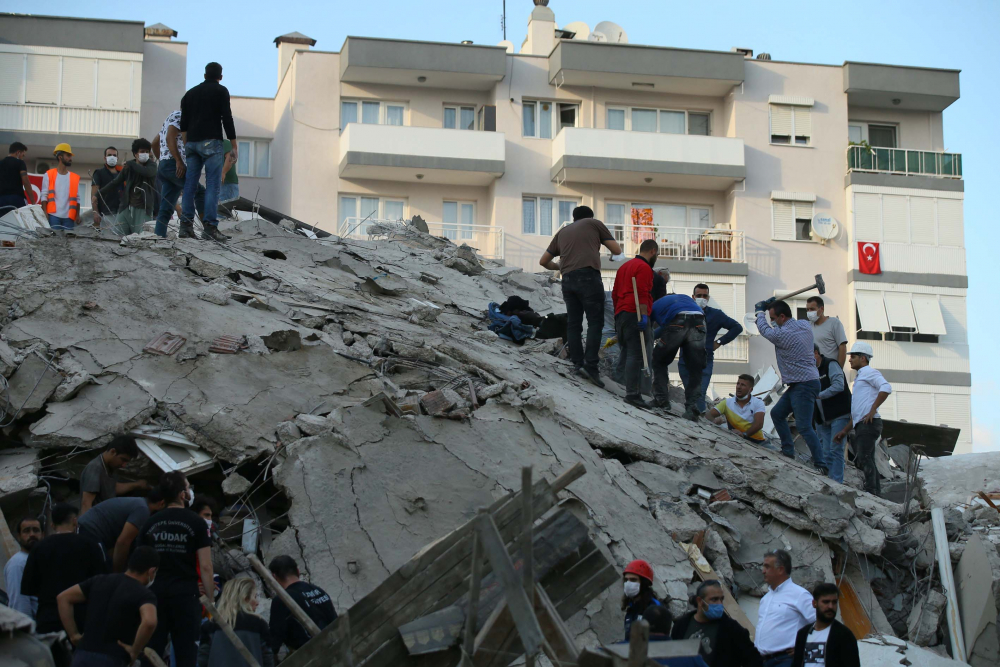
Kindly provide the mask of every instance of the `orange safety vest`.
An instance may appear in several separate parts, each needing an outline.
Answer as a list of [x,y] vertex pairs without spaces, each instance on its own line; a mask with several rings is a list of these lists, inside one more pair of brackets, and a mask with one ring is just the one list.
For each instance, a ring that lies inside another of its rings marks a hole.
[[[69,211],[69,219],[76,222],[80,208],[78,194],[80,180],[80,176],[74,173],[70,172],[68,174],[70,178],[69,199],[70,206]],[[48,182],[49,186],[47,196],[46,213],[54,215],[56,211],[55,192],[56,180],[58,176],[57,169],[53,168],[47,172]]]

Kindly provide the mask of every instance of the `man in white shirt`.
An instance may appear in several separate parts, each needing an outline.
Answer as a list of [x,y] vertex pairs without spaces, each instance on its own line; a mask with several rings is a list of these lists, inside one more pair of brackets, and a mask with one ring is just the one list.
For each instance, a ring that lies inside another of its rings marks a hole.
[[15,535],[21,549],[8,560],[4,567],[5,588],[9,598],[8,606],[35,619],[38,603],[36,597],[21,594],[21,584],[25,567],[29,553],[43,537],[40,523],[37,519],[23,518],[15,525]]
[[783,550],[775,550],[765,555],[761,573],[771,589],[760,601],[757,629],[754,643],[764,662],[764,667],[789,667],[792,662],[797,633],[803,627],[816,621],[816,611],[813,605],[813,596],[805,589],[791,581],[792,560],[790,554]]
[[833,439],[840,444],[853,424],[856,461],[863,473],[865,491],[876,495],[880,495],[880,481],[874,458],[875,446],[881,435],[882,429],[882,421],[878,409],[892,392],[892,388],[879,371],[870,366],[870,361],[873,356],[872,347],[867,342],[858,341],[852,347],[849,353],[849,362],[856,375],[853,387],[851,407],[851,424],[846,425]]

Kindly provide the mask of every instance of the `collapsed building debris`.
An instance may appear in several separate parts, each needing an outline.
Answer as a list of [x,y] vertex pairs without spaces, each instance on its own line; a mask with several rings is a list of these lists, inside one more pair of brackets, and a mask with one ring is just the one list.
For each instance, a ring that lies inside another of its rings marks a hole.
[[[126,246],[90,231],[23,241],[8,252],[0,297],[5,443],[0,453],[0,505],[9,520],[41,512],[49,501],[76,498],[78,469],[118,432],[137,432],[147,456],[127,467],[126,476],[152,478],[167,468],[185,470],[199,489],[227,499],[217,556],[230,571],[251,571],[246,552],[295,557],[307,578],[329,592],[338,611],[354,610],[426,549],[519,487],[521,466],[532,466],[539,478],[551,479],[578,463],[589,472],[563,493],[558,507],[590,526],[589,541],[615,572],[635,558],[648,559],[655,572],[654,589],[676,615],[689,609],[689,595],[705,573],[701,561],[726,582],[752,625],[764,586],[759,567],[766,552],[777,547],[792,552],[796,583],[850,582],[871,632],[908,637],[911,610],[941,588],[926,502],[918,493],[906,504],[865,494],[857,474],[838,485],[806,465],[744,440],[711,423],[682,420],[678,412],[650,412],[628,406],[614,382],[603,390],[577,379],[558,342],[529,338],[518,346],[488,331],[487,305],[522,294],[540,316],[564,311],[559,282],[481,259],[473,251],[405,225],[372,230],[377,239],[367,242],[327,237],[257,218],[223,225],[233,239],[226,245],[189,240],[138,240]],[[621,638],[620,591],[606,584],[593,598],[559,609],[579,646]],[[950,512],[949,545],[965,544],[976,521],[991,522],[977,511]],[[936,628],[918,622],[921,642],[940,648],[947,634],[940,619]],[[378,641],[403,643],[395,625]]]

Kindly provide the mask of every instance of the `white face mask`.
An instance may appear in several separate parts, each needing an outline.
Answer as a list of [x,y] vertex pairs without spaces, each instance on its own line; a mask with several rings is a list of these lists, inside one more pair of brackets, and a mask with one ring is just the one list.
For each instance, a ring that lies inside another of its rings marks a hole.
[[117,164],[117,156],[111,155],[110,155],[106,157],[106,164],[110,167],[115,167]]
[[818,311],[808,311],[807,313],[807,317],[810,322],[815,322],[819,319],[819,315]]
[[640,590],[640,582],[626,581],[624,583],[624,593],[626,597],[630,598],[634,598],[639,594]]
[[139,163],[146,163],[149,159],[150,155],[147,153],[140,153],[137,155],[137,159]]
[[188,497],[187,500],[187,507],[191,507],[193,505],[194,497],[194,486],[189,486],[187,490]]
[[694,298],[695,301],[699,307],[704,308],[708,306],[709,300],[706,298]]

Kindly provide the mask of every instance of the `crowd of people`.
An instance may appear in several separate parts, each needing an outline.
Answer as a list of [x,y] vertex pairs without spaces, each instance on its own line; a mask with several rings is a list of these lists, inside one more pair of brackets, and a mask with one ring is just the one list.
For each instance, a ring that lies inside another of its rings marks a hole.
[[[142,232],[146,223],[155,219],[154,233],[165,239],[169,221],[176,211],[180,221],[178,234],[179,238],[196,238],[193,224],[196,210],[203,226],[202,239],[224,242],[229,239],[218,230],[218,206],[239,199],[239,181],[237,173],[238,146],[228,90],[220,82],[223,78],[221,65],[213,62],[206,66],[203,82],[187,91],[180,101],[180,109],[171,112],[152,141],[139,137],[131,143],[132,160],[122,161],[115,145],[105,148],[102,166],[91,175],[91,204],[94,224],[111,229],[121,236]],[[71,230],[81,223],[80,175],[71,171],[74,156],[71,145],[62,141],[52,150],[56,165],[43,174],[39,197],[35,198],[25,159],[28,149],[24,143],[16,141],[10,145],[8,156],[0,161],[0,216],[11,209],[36,204],[43,205],[50,228],[57,230]],[[202,171],[206,182],[201,184]]]
[[[562,292],[567,311],[567,349],[577,375],[603,388],[599,367],[601,342],[610,328],[620,351],[614,377],[624,385],[626,403],[644,409],[670,409],[669,366],[679,355],[678,370],[685,392],[684,418],[695,421],[703,416],[758,444],[765,443],[763,428],[767,405],[754,393],[755,377],[744,373],[737,380],[735,395],[721,399],[709,408],[705,397],[713,373],[715,351],[733,341],[744,328],[720,309],[709,306],[710,287],[702,282],[695,286],[692,295],[665,293],[670,271],[655,267],[660,250],[656,239],[642,240],[635,258],[627,260],[613,234],[587,205],[573,210],[574,222],[559,229],[538,262],[542,267],[562,273]],[[755,304],[756,325],[761,335],[773,345],[784,391],[769,411],[783,455],[794,458],[795,450],[788,418],[794,415],[796,428],[808,447],[815,469],[843,484],[847,437],[852,431],[856,460],[864,479],[865,490],[878,494],[880,487],[873,453],[883,427],[878,408],[892,392],[891,386],[871,364],[873,348],[865,341],[857,341],[848,353],[846,331],[838,318],[826,315],[823,297],[816,295],[807,299],[806,320],[794,319],[788,302],[771,297]],[[610,250],[613,262],[623,262],[616,272],[612,291],[605,292],[601,274],[601,247]],[[843,366],[848,359],[856,374],[853,394],[847,382]],[[587,319],[587,333],[583,336],[583,318]]]
[[[310,637],[279,598],[272,600],[269,622],[255,613],[261,592],[253,578],[241,573],[225,581],[214,572],[212,550],[218,513],[213,498],[198,496],[182,472],[166,472],[156,484],[119,482],[116,472],[139,454],[134,438],[118,436],[85,467],[80,479],[81,507],[60,501],[51,508],[48,535],[41,519],[23,518],[12,527],[20,549],[3,567],[8,606],[34,618],[38,634],[64,631],[74,649],[72,667],[125,667],[141,657],[146,646],[177,667],[226,667],[243,663],[222,629],[223,623],[234,631],[262,667],[273,667],[284,645],[291,652],[301,647]],[[291,556],[278,555],[268,565],[274,580],[321,629],[338,618],[330,596],[317,586],[301,580],[297,564]],[[210,619],[200,600],[209,591],[214,598],[218,615]]]

